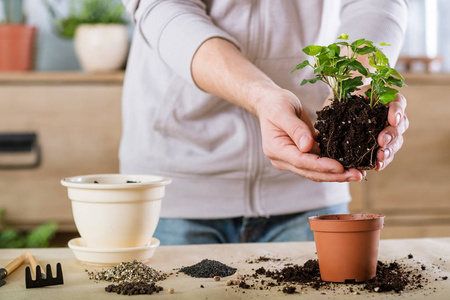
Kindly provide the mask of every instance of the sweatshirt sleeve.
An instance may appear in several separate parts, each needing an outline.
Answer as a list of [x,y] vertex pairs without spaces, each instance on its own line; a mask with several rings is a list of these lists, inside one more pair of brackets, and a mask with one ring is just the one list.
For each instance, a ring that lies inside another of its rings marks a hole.
[[149,47],[156,51],[159,57],[172,69],[183,78],[194,85],[194,82],[191,72],[191,66],[192,60],[198,48],[207,40],[214,37],[219,37],[227,40],[233,43],[240,49],[240,46],[236,39],[226,32],[216,26],[206,12],[206,6],[201,0],[149,0],[145,1],[131,0],[123,0],[125,6],[130,14],[138,29],[134,34],[141,34]]
[[383,46],[383,51],[389,60],[390,64],[394,66],[398,58],[404,38],[407,25],[408,11],[408,2],[405,0],[342,0],[341,9],[341,24],[339,29],[339,33],[348,34],[351,40],[356,40],[362,38],[372,41],[377,44],[384,41],[392,46]]

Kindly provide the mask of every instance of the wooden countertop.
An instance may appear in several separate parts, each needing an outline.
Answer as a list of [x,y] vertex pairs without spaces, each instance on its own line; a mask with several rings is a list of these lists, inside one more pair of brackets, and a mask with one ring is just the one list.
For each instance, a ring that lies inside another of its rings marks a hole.
[[[158,283],[165,289],[158,294],[152,294],[150,299],[277,299],[287,297],[299,297],[303,299],[365,299],[369,298],[384,299],[399,299],[399,294],[391,293],[374,293],[362,292],[359,296],[348,292],[349,285],[337,284],[334,291],[324,290],[317,291],[309,287],[303,288],[304,294],[284,295],[277,286],[267,290],[245,290],[234,287],[226,286],[227,277],[217,282],[212,279],[203,279],[193,278],[181,273],[176,276],[174,269],[194,264],[206,258],[217,260],[237,268],[240,275],[253,274],[255,269],[263,266],[267,269],[282,268],[286,263],[303,264],[309,259],[316,259],[314,242],[296,242],[292,243],[246,244],[171,246],[160,246],[147,264],[156,269],[168,273],[175,273],[166,280]],[[1,299],[113,299],[129,299],[125,296],[107,293],[103,289],[110,283],[90,281],[85,270],[94,271],[104,270],[104,268],[88,266],[76,260],[71,250],[67,248],[30,249],[43,266],[49,262],[54,269],[57,262],[61,262],[64,276],[64,285],[31,289],[26,289],[24,279],[25,265],[21,266],[4,280],[8,282],[0,288]],[[401,295],[401,299],[447,299],[450,292],[450,280],[443,280],[442,277],[450,275],[450,238],[431,238],[427,239],[412,239],[380,240],[379,260],[389,262],[397,260],[418,269],[422,264],[427,267],[421,274],[430,281],[423,289],[406,291]],[[1,249],[0,254],[0,266],[4,265],[24,251],[24,249]],[[256,259],[261,256],[268,256],[274,258],[282,258],[280,262],[272,261],[249,264],[248,260]],[[169,288],[174,288],[175,294],[169,294]],[[138,296],[132,299],[140,299],[147,296]],[[411,252],[413,259],[406,258]]]

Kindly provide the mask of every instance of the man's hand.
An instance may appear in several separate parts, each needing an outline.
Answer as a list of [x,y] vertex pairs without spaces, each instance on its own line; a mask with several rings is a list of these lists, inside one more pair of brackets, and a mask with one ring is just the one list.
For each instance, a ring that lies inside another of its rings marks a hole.
[[278,88],[262,91],[256,106],[256,113],[260,122],[262,135],[263,149],[266,156],[270,159],[273,166],[278,169],[287,170],[317,182],[323,181],[334,182],[361,181],[365,175],[365,171],[360,171],[355,169],[345,170],[341,164],[337,161],[329,158],[318,157],[318,146],[315,140],[315,132],[311,121],[306,112],[302,110],[301,104],[299,100],[292,92]]
[[396,100],[389,103],[388,121],[389,125],[378,135],[378,143],[380,147],[377,153],[377,163],[376,170],[379,171],[383,170],[393,159],[396,152],[402,147],[404,139],[402,135],[409,128],[409,121],[405,113],[405,109],[407,104],[404,96],[400,94],[397,94]]

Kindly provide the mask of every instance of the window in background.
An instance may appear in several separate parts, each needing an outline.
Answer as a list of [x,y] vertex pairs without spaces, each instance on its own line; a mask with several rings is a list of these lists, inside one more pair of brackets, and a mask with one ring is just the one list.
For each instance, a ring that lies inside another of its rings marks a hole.
[[446,0],[409,0],[409,20],[405,40],[398,63],[398,68],[404,71],[421,72],[437,72],[441,71],[446,72],[450,72],[450,41],[446,38],[449,32],[450,22],[448,15],[450,11],[450,1]]

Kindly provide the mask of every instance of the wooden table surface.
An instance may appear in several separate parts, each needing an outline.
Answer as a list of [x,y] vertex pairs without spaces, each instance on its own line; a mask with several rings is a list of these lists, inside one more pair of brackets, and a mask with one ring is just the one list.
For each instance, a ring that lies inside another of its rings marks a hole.
[[[364,291],[358,296],[349,292],[349,285],[336,283],[334,291],[326,290],[317,291],[310,287],[296,288],[303,293],[290,295],[283,294],[277,286],[267,290],[246,290],[235,287],[226,286],[227,277],[216,282],[212,279],[204,279],[192,278],[180,272],[176,277],[174,269],[194,264],[206,258],[216,260],[237,268],[240,274],[253,274],[255,269],[262,267],[269,269],[280,269],[287,263],[303,265],[308,259],[316,259],[314,242],[273,243],[267,244],[234,244],[214,245],[160,246],[153,257],[146,263],[150,266],[167,273],[173,273],[167,280],[158,283],[165,289],[158,294],[135,296],[131,299],[140,299],[149,297],[155,299],[278,299],[282,297],[306,299],[366,299],[370,298],[383,299],[450,299],[450,280],[442,280],[446,276],[450,276],[450,238],[430,238],[426,239],[401,239],[380,241],[379,259],[384,262],[399,261],[418,270],[423,263],[427,269],[420,273],[430,281],[421,290],[407,290],[400,295],[393,293],[371,293]],[[106,268],[88,266],[76,260],[71,250],[67,248],[49,248],[47,249],[29,249],[42,264],[51,263],[53,270],[57,262],[62,263],[65,285],[31,289],[26,289],[24,276],[26,264],[24,264],[6,278],[7,283],[0,288],[0,299],[66,299],[129,299],[125,296],[105,292],[104,288],[110,283],[90,281],[85,270],[100,271]],[[25,249],[0,249],[0,266],[4,266],[9,261],[22,253]],[[248,262],[263,256],[282,259],[280,261],[271,261],[255,263]],[[169,288],[174,288],[175,294],[169,294]],[[413,254],[414,259],[407,259],[408,254]],[[355,285],[356,289],[362,285]]]

